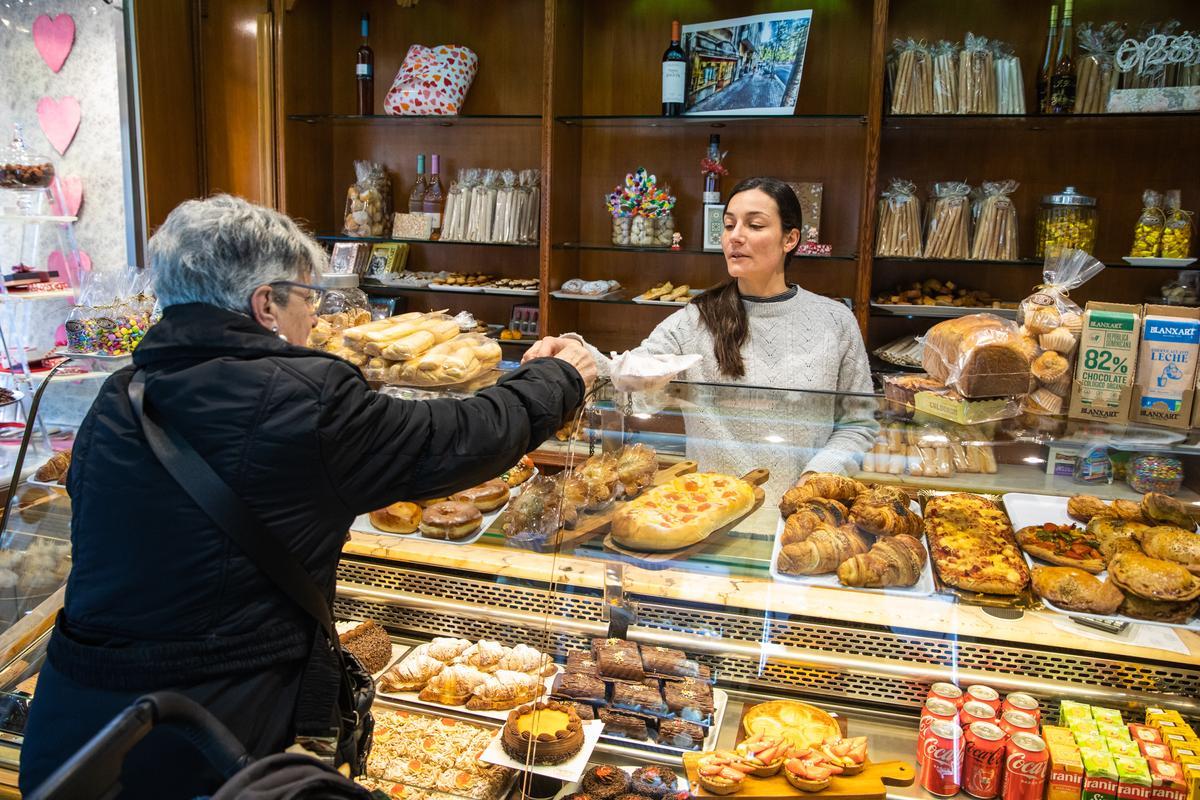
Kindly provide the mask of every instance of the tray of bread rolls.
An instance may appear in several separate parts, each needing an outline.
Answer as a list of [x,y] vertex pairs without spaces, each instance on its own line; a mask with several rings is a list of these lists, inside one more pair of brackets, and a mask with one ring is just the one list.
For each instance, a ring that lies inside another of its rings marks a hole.
[[899,487],[868,485],[844,476],[817,473],[786,492],[780,504],[780,512],[769,568],[773,580],[792,584],[922,596],[932,595],[936,590],[931,563],[923,541],[923,522],[918,503]]
[[1139,501],[1127,500],[1106,501],[1086,494],[1070,497],[1009,493],[1002,497],[1030,569],[1033,590],[1047,610],[1068,616],[1109,622],[1156,625],[1200,630],[1200,535],[1187,505],[1163,494],[1149,493]]

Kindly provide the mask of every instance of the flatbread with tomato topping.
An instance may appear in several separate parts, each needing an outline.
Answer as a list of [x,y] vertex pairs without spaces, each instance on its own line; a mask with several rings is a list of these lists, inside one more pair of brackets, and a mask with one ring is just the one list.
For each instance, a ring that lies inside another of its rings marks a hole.
[[1018,531],[1016,537],[1023,550],[1033,557],[1052,564],[1075,567],[1096,574],[1104,570],[1106,562],[1098,541],[1089,536],[1080,526],[1045,523],[1041,525],[1028,526]]
[[958,493],[929,499],[925,509],[925,529],[933,562],[943,583],[968,591],[1002,595],[1020,595],[1029,583],[1029,571],[1016,541],[1007,515],[994,503],[977,495]]

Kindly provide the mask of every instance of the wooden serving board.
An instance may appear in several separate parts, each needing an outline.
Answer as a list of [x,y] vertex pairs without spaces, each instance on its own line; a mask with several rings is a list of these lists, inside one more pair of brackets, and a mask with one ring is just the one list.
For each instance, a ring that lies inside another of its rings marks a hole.
[[699,542],[677,550],[652,553],[632,550],[617,544],[610,533],[603,542],[606,549],[619,554],[636,566],[648,569],[664,569],[670,566],[672,561],[679,559],[685,559],[705,549],[712,540],[731,531],[741,522],[760,508],[765,500],[765,493],[762,486],[770,477],[769,469],[759,468],[746,474],[741,478],[756,487],[754,503],[745,513],[726,525],[714,531]]
[[[899,760],[874,763],[869,758],[863,771],[855,776],[836,776],[831,779],[831,786],[818,792],[804,792],[792,786],[781,773],[769,778],[747,777],[741,790],[735,794],[723,796],[729,798],[760,798],[786,800],[793,800],[798,797],[841,798],[848,800],[881,800],[886,797],[887,786],[908,786],[914,782],[916,775],[915,767],[911,763]],[[699,783],[696,765],[702,753],[688,753],[683,756],[684,769],[692,792],[698,797],[723,797],[706,791]]]

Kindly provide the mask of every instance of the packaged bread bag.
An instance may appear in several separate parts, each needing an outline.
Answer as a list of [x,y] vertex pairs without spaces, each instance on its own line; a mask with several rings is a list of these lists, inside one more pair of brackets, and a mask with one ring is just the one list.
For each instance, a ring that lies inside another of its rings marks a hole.
[[1083,326],[1083,310],[1069,297],[1069,293],[1100,272],[1105,265],[1084,251],[1074,249],[1051,249],[1046,256],[1043,272],[1043,284],[1020,303],[1017,316],[1021,336],[1030,347],[1037,348],[1031,366],[1031,372],[1035,383],[1025,401],[1024,411],[1034,414],[1059,415],[1067,411],[1075,369],[1075,362]]

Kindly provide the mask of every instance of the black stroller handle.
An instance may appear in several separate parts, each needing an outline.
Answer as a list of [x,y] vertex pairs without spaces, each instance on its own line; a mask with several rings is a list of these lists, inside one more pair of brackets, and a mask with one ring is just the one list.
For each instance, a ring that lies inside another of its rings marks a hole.
[[121,789],[120,777],[124,760],[130,750],[156,726],[169,726],[189,740],[226,781],[253,761],[239,740],[214,716],[199,704],[178,693],[163,691],[142,696],[112,720],[31,794],[26,800],[104,800],[118,795]]

